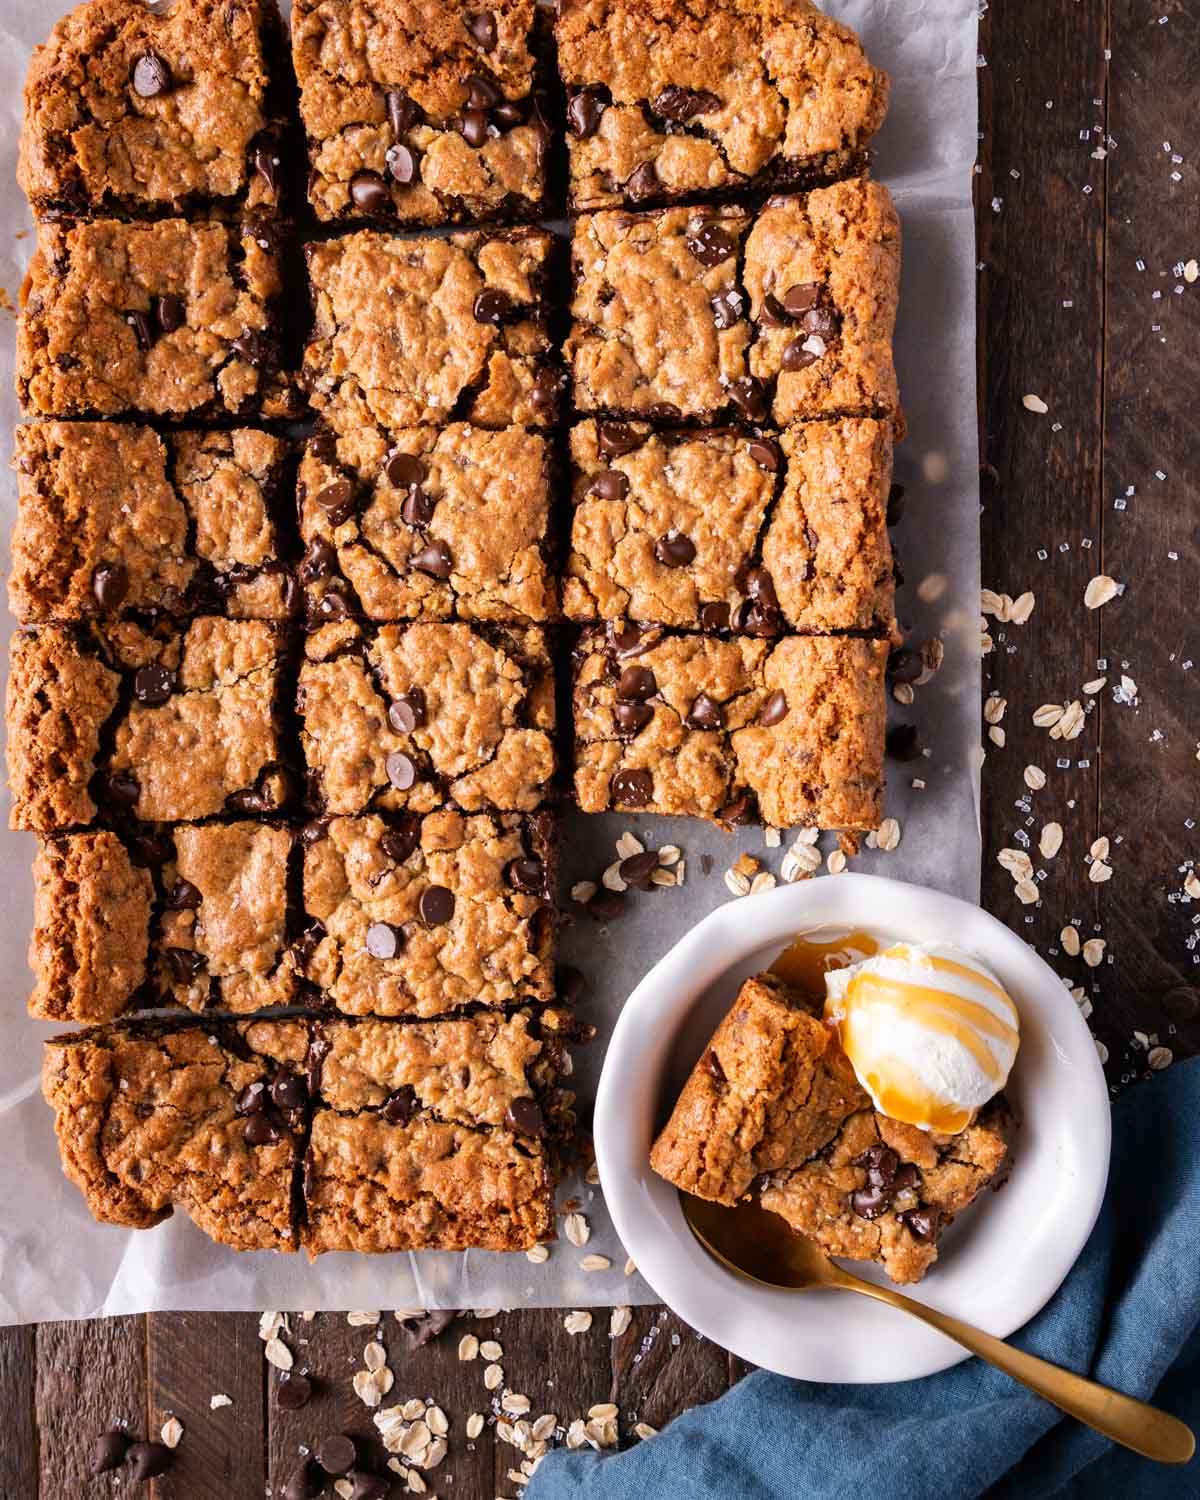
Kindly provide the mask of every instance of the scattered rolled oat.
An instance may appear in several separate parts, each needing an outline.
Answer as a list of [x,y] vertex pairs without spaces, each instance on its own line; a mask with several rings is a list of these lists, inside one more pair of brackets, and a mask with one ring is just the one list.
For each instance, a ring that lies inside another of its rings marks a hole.
[[1085,963],[1092,968],[1098,967],[1103,960],[1106,947],[1106,940],[1098,938],[1092,938],[1083,943],[1082,952]]
[[376,1311],[353,1311],[347,1313],[347,1322],[351,1327],[376,1325],[380,1320],[380,1313]]
[[625,859],[641,853],[645,852],[645,846],[632,832],[624,831],[616,841],[616,851],[620,859]]
[[501,1408],[510,1415],[520,1416],[529,1412],[531,1408],[531,1403],[528,1397],[522,1394],[507,1391],[501,1398]]
[[997,855],[997,862],[1013,877],[1014,881],[1027,880],[1032,878],[1033,868],[1029,855],[1022,850],[1011,848],[1002,848]]
[[571,899],[581,905],[585,905],[593,899],[597,891],[597,887],[595,883],[587,880],[574,883],[570,889],[570,895]]
[[1040,767],[1030,764],[1025,767],[1023,777],[1026,785],[1033,790],[1040,790],[1045,787],[1047,778],[1045,773]]
[[386,1354],[383,1346],[379,1341],[374,1341],[365,1345],[364,1354],[364,1363],[368,1371],[373,1373],[383,1368],[386,1363]]
[[731,867],[725,871],[724,882],[731,895],[735,897],[743,897],[750,893],[750,881],[735,869]]
[[1165,1046],[1160,1045],[1154,1047],[1149,1051],[1147,1059],[1148,1065],[1152,1070],[1160,1071],[1170,1066],[1173,1060],[1173,1053],[1171,1049]]
[[1043,858],[1049,859],[1054,857],[1061,848],[1063,840],[1063,830],[1060,823],[1053,821],[1043,825],[1039,839],[1039,851]]
[[436,1404],[427,1409],[426,1420],[427,1424],[434,1435],[443,1437],[447,1435],[449,1428],[448,1419],[443,1409]]
[[178,1418],[172,1415],[163,1423],[160,1434],[162,1443],[169,1449],[176,1449],[183,1435],[184,1430]]
[[584,1256],[580,1262],[580,1268],[586,1272],[594,1272],[608,1270],[611,1266],[611,1261],[608,1257],[593,1253]]
[[216,1410],[234,1405],[233,1404],[232,1398],[223,1393],[214,1393],[210,1398],[210,1410]]
[[841,849],[834,849],[829,854],[826,861],[826,866],[829,874],[836,875],[844,872],[848,866],[846,856]]
[[885,852],[891,852],[897,848],[901,839],[901,831],[899,821],[893,817],[886,817],[882,821],[876,834],[876,847]]
[[781,866],[781,876],[784,881],[790,883],[814,874],[821,866],[821,855],[813,842],[805,840],[801,835],[793,844],[785,854]]
[[658,1435],[658,1429],[647,1423],[643,1422],[639,1422],[634,1425],[633,1431],[635,1435],[643,1441],[648,1440]]
[[1107,676],[1101,676],[1084,683],[1082,691],[1087,695],[1092,696],[1100,692],[1106,684],[1107,680]]
[[660,866],[665,867],[673,866],[679,861],[682,852],[678,846],[668,844],[660,847],[658,851],[658,862]]
[[1101,607],[1118,595],[1123,587],[1108,575],[1100,574],[1091,579],[1085,589],[1084,602],[1088,609],[1093,610]]
[[478,1357],[480,1345],[477,1336],[473,1334],[466,1334],[460,1340],[458,1347],[458,1359],[463,1362],[472,1361]]
[[1063,928],[1060,934],[1060,942],[1065,953],[1072,957],[1078,956],[1081,950],[1080,938],[1077,930],[1072,924]]
[[750,894],[757,894],[776,888],[776,877],[772,872],[763,870],[759,872],[750,883]]
[[481,1355],[488,1361],[495,1362],[502,1358],[503,1350],[499,1342],[495,1340],[488,1340],[481,1343],[480,1348]]
[[1001,726],[993,725],[988,728],[988,739],[999,748],[1003,748],[1006,743],[1006,732]]
[[1018,882],[1015,887],[1016,895],[1022,904],[1036,904],[1040,899],[1040,894],[1037,884],[1032,880],[1026,879]]
[[587,1244],[590,1237],[590,1227],[585,1217],[580,1212],[571,1212],[564,1217],[564,1232],[566,1237],[571,1244],[579,1248]]
[[1112,866],[1100,859],[1094,859],[1088,868],[1088,878],[1091,883],[1103,883],[1112,878],[1113,872]]
[[1035,608],[1035,596],[1032,591],[1025,591],[1012,602],[1008,612],[1008,618],[1010,622],[1019,625],[1027,623]]
[[1183,270],[1183,278],[1186,283],[1191,284],[1195,283],[1200,275],[1200,266],[1196,258],[1191,258],[1185,264]]
[[1046,414],[1049,409],[1045,401],[1035,394],[1025,394],[1022,399],[1022,405],[1026,410],[1036,414]]
[[1183,883],[1183,891],[1192,899],[1200,900],[1200,876],[1193,870],[1185,879]]
[[1110,839],[1106,836],[1099,836],[1090,846],[1089,852],[1093,859],[1107,860],[1110,850]]
[[1097,1038],[1093,1038],[1099,1059],[1102,1065],[1107,1063],[1109,1057],[1109,1053],[1105,1044]]
[[485,1423],[484,1416],[476,1411],[468,1416],[465,1428],[467,1438],[472,1441],[482,1433]]
[[550,1252],[549,1247],[543,1244],[538,1244],[529,1248],[525,1253],[528,1260],[536,1264],[544,1264],[550,1257]]
[[632,1311],[630,1307],[625,1305],[615,1306],[610,1314],[609,1331],[610,1338],[616,1338],[625,1333],[629,1327],[632,1319]]
[[292,1369],[294,1362],[294,1358],[290,1350],[276,1334],[268,1339],[265,1345],[264,1352],[267,1361],[277,1368],[286,1371]]
[[575,1335],[585,1333],[590,1329],[593,1319],[590,1311],[582,1310],[576,1310],[569,1313],[564,1320],[564,1327],[568,1334]]
[[618,1407],[612,1403],[600,1403],[589,1408],[587,1415],[590,1420],[597,1421],[606,1421],[615,1420],[618,1415]]
[[1064,710],[1064,705],[1047,703],[1040,706],[1032,715],[1032,721],[1036,727],[1045,728],[1053,728],[1063,716]]
[[503,1383],[503,1370],[498,1364],[492,1363],[487,1366],[484,1375],[484,1384],[486,1389],[495,1390]]
[[618,893],[626,891],[628,887],[620,873],[620,861],[618,860],[606,868],[602,876],[602,883],[605,888]]
[[1003,719],[1007,706],[1007,699],[997,694],[991,694],[984,702],[983,714],[986,722],[993,725],[999,724]]
[[623,1268],[623,1274],[628,1277],[636,1273],[636,1265],[632,1257],[628,1257]]

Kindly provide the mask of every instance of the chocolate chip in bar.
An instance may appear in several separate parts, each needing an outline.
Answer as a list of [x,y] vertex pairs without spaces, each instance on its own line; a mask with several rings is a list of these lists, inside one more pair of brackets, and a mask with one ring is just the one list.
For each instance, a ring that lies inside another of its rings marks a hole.
[[419,902],[419,911],[422,919],[427,926],[443,925],[451,920],[456,904],[453,895],[448,889],[439,885],[431,885],[422,892]]

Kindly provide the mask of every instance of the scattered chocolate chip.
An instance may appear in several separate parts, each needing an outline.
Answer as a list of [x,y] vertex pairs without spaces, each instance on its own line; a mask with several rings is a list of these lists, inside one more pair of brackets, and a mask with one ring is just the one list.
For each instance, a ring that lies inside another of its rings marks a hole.
[[144,53],[135,60],[131,74],[131,82],[135,93],[144,98],[153,98],[168,92],[172,86],[172,74],[168,63],[161,55],[151,50]]
[[388,923],[376,922],[369,926],[366,935],[366,948],[371,957],[382,961],[391,960],[397,956],[403,945],[403,934],[399,929]]
[[451,920],[455,908],[455,900],[453,894],[445,887],[438,885],[431,885],[422,892],[418,905],[421,918],[429,926],[443,925]]
[[689,537],[679,532],[669,532],[656,540],[654,547],[654,556],[662,565],[672,568],[686,567],[696,558],[696,547]]
[[702,630],[706,632],[718,632],[728,630],[730,622],[730,605],[725,602],[716,601],[704,604],[701,609],[699,618]]
[[729,398],[745,420],[755,422],[761,421],[767,416],[769,408],[767,392],[762,382],[753,377],[744,377],[731,383],[728,389]]
[[149,314],[140,310],[134,310],[127,315],[128,321],[133,328],[138,346],[144,352],[149,350],[155,343],[159,330]]
[[415,124],[420,114],[419,108],[407,94],[397,89],[386,93],[386,107],[394,136],[398,138]]
[[721,108],[721,100],[710,91],[689,89],[672,84],[652,101],[651,108],[659,116],[677,123],[684,123],[695,115],[710,113]]
[[608,501],[621,501],[628,495],[630,486],[628,477],[622,472],[613,468],[599,472],[589,487],[589,491]]
[[397,790],[406,791],[412,787],[416,779],[416,766],[410,758],[401,752],[396,751],[389,754],[385,763],[386,774],[391,785]]
[[252,1082],[242,1089],[236,1101],[237,1114],[245,1116],[260,1112],[265,1109],[267,1100],[267,1086],[265,1080],[258,1079]]
[[790,321],[785,309],[778,299],[773,294],[766,294],[757,320],[765,327],[779,327],[786,326]]
[[759,438],[749,443],[747,450],[749,456],[760,468],[769,473],[777,473],[782,463],[782,455],[778,444],[773,439]]
[[413,149],[402,143],[395,143],[385,151],[385,160],[389,174],[395,182],[401,186],[410,186],[417,177],[417,157]]
[[653,161],[645,161],[638,166],[625,183],[625,191],[632,200],[637,201],[650,197],[659,191],[662,186]]
[[781,368],[786,371],[799,371],[815,363],[817,355],[805,347],[806,336],[796,338],[787,344],[783,351],[781,359]]
[[822,288],[821,283],[804,283],[791,286],[780,299],[784,310],[791,319],[798,319],[816,306],[821,296]]
[[246,1142],[252,1146],[259,1147],[273,1144],[281,1138],[281,1132],[273,1120],[264,1112],[256,1112],[248,1118],[243,1132]]
[[534,858],[511,859],[504,868],[505,879],[510,886],[525,894],[540,895],[545,891],[546,877],[545,866],[541,860]]
[[658,854],[656,850],[646,850],[623,859],[617,867],[621,878],[628,886],[647,888],[650,883],[650,877],[654,870],[658,868]]
[[261,333],[252,329],[244,329],[240,335],[231,341],[231,348],[253,367],[260,367],[267,363],[271,350],[271,346]]
[[96,1475],[118,1468],[125,1460],[131,1441],[128,1435],[120,1429],[112,1429],[100,1435],[94,1442],[90,1470],[91,1474]]
[[504,291],[493,288],[485,288],[478,293],[474,301],[473,314],[476,321],[482,323],[489,323],[499,326],[512,317],[516,309],[513,299]]
[[905,486],[897,481],[891,485],[887,499],[886,524],[890,527],[897,525],[903,517],[905,506]]
[[904,1212],[898,1215],[899,1220],[920,1243],[928,1243],[936,1239],[941,1226],[942,1214],[936,1207],[924,1206]]
[[615,706],[614,715],[619,731],[628,735],[634,735],[651,722],[655,713],[648,705],[640,703],[619,703]]
[[186,306],[182,298],[173,294],[166,294],[157,298],[155,302],[155,314],[161,333],[168,334],[175,331],[184,324],[186,316]]
[[337,622],[346,618],[350,612],[350,604],[346,597],[335,585],[327,589],[314,604],[311,611],[317,623],[322,624]]
[[601,458],[607,461],[633,451],[642,445],[644,437],[628,424],[609,421],[599,423],[596,430],[598,451]]
[[308,585],[327,577],[336,570],[336,553],[332,545],[323,537],[315,537],[309,544],[298,566],[298,577],[301,584]]
[[902,763],[912,761],[920,757],[921,751],[916,726],[909,724],[897,724],[888,729],[885,741],[885,750],[888,757]]
[[132,1444],[129,1449],[126,1460],[130,1467],[133,1479],[138,1482],[164,1474],[172,1463],[172,1451],[165,1444],[155,1441],[144,1441]]
[[718,330],[723,331],[732,327],[743,317],[745,309],[745,300],[740,292],[735,289],[731,289],[713,296],[710,301],[714,323]]
[[103,564],[95,569],[92,578],[92,589],[100,608],[107,611],[116,610],[127,596],[129,585],[128,571],[120,562],[111,564]]
[[390,1492],[390,1481],[377,1475],[365,1471],[353,1470],[347,1476],[351,1484],[351,1500],[386,1500]]
[[412,554],[409,559],[409,566],[413,569],[435,578],[442,579],[448,578],[452,570],[452,557],[448,545],[442,539],[434,539],[423,548]]
[[165,951],[165,957],[172,977],[175,983],[182,985],[189,985],[204,966],[204,957],[193,950],[169,947]]
[[340,1476],[348,1472],[355,1465],[357,1457],[355,1442],[348,1434],[331,1434],[322,1439],[316,1448],[315,1455],[318,1464],[329,1475]]
[[[646,805],[651,801],[654,789],[653,776],[649,771],[641,769],[621,769],[614,775],[610,784],[610,790],[613,801],[621,805],[635,807]],[[599,891],[593,901],[599,897]]]
[[197,887],[188,880],[180,878],[175,883],[165,898],[165,906],[168,911],[197,910],[201,904],[201,893]]
[[109,803],[120,809],[131,809],[135,807],[140,797],[140,784],[131,772],[119,770],[113,772],[108,776],[106,784],[106,796]]
[[775,690],[767,698],[760,713],[759,720],[760,725],[764,727],[772,727],[786,718],[790,710],[785,693],[781,690]]
[[503,96],[499,88],[487,78],[477,74],[470,74],[464,80],[467,91],[467,107],[473,111],[484,111],[492,109],[501,102]]
[[737,240],[733,235],[716,224],[706,223],[687,238],[687,247],[694,258],[707,268],[714,267],[734,255],[737,247]]
[[354,510],[354,491],[350,481],[344,478],[339,478],[322,488],[314,497],[314,503],[325,512],[331,525],[337,526],[347,520]]
[[886,676],[891,680],[896,682],[913,683],[922,674],[924,667],[920,652],[909,647],[902,647],[893,650],[889,655],[886,667]]
[[695,698],[686,716],[685,722],[690,727],[702,730],[716,730],[722,728],[725,722],[724,712],[720,703],[705,692],[701,692]]
[[801,325],[807,334],[814,335],[826,340],[834,336],[838,328],[838,319],[832,309],[824,306],[818,306],[805,313],[801,320]]
[[283,1372],[276,1388],[276,1403],[282,1410],[297,1411],[307,1405],[313,1393],[313,1383],[306,1375],[293,1371]]
[[392,1092],[381,1108],[382,1117],[392,1124],[406,1124],[413,1118],[419,1107],[419,1101],[415,1089],[410,1085],[405,1084]]
[[754,820],[754,805],[752,797],[746,793],[725,805],[717,814],[717,819],[720,823],[730,826],[744,825]]
[[317,1473],[311,1459],[304,1459],[290,1477],[282,1491],[282,1500],[314,1500],[324,1491],[324,1480]]
[[436,512],[436,502],[419,487],[413,487],[407,493],[401,507],[401,518],[406,524],[415,529],[421,529],[428,525]]
[[592,136],[595,132],[606,107],[606,100],[593,89],[583,89],[572,95],[567,106],[567,120],[569,129],[580,139]]
[[389,704],[388,719],[391,726],[397,733],[410,733],[427,723],[427,712],[425,695],[422,689],[414,688],[400,694]]
[[644,631],[635,624],[629,624],[619,630],[610,623],[607,634],[610,646],[617,659],[624,660],[644,653],[653,647],[658,637],[658,633],[650,629]]
[[274,1080],[270,1087],[270,1097],[277,1108],[284,1111],[302,1109],[308,1100],[308,1090],[304,1079],[297,1074],[283,1073]]
[[618,697],[628,702],[645,702],[657,692],[658,686],[654,673],[649,668],[633,665],[629,665],[622,669],[618,683],[617,691]]
[[176,681],[175,674],[159,664],[150,664],[137,670],[134,677],[134,694],[138,701],[147,706],[158,706],[168,701],[174,690]]
[[505,1119],[510,1128],[523,1135],[538,1138],[545,1134],[545,1125],[542,1112],[535,1101],[528,1097],[520,1097],[512,1100],[506,1111]]
[[869,1186],[851,1193],[849,1200],[851,1209],[855,1214],[872,1221],[885,1212],[890,1205],[891,1197],[890,1191],[883,1186]]
[[899,1163],[899,1157],[894,1149],[881,1142],[870,1147],[853,1160],[854,1165],[866,1170],[869,1185],[873,1187],[890,1186],[894,1181]]
[[467,110],[458,122],[459,131],[470,146],[477,149],[486,143],[488,136],[488,118],[485,112],[478,110]]
[[386,183],[377,173],[366,171],[360,171],[351,178],[349,186],[350,197],[355,207],[364,214],[377,215],[391,211],[393,205],[390,193]]
[[399,450],[394,450],[386,456],[383,465],[383,470],[389,482],[396,488],[416,488],[423,482],[427,472],[424,462],[418,456]]
[[390,828],[380,837],[380,848],[396,863],[404,863],[418,846],[420,841],[420,822],[415,816],[401,820],[395,827]]

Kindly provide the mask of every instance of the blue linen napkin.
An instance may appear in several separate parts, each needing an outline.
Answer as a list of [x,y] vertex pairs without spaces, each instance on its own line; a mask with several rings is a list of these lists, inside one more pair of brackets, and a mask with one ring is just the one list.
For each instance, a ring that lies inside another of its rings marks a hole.
[[[559,1451],[547,1455],[526,1491],[526,1500],[967,1500],[986,1495],[988,1500],[1100,1500],[1193,1500],[1200,1495],[1200,1458],[1183,1467],[1151,1464],[1073,1421],[999,1372],[975,1359],[923,1380],[871,1386],[805,1383],[758,1371],[717,1401],[676,1418],[660,1435],[618,1455]],[[1045,1309],[1012,1339],[1016,1345],[1163,1407],[1200,1431],[1200,1149],[1200,1057],[1130,1091],[1114,1108],[1114,1146],[1108,1190],[1097,1226],[1063,1286]]]

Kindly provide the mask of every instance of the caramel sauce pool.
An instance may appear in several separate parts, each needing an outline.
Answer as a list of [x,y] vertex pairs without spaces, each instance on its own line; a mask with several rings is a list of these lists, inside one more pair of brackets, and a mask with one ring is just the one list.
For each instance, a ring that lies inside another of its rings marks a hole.
[[814,936],[799,935],[770,965],[770,971],[814,1000],[824,1001],[825,993],[824,977],[828,972],[874,956],[880,951],[880,942],[863,930],[853,929],[823,942]]

